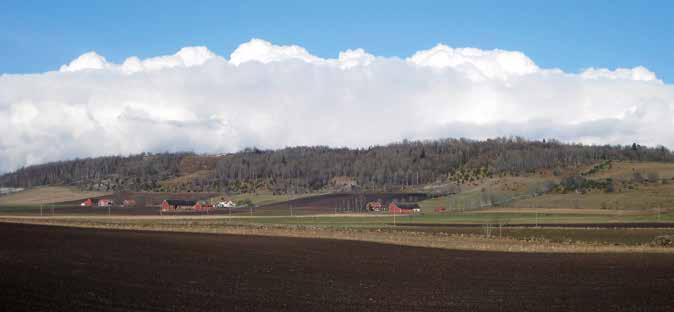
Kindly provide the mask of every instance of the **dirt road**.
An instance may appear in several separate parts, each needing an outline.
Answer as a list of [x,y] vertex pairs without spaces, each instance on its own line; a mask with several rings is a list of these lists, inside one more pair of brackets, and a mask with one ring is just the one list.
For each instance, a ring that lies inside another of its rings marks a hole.
[[0,255],[0,311],[125,311],[130,310],[155,311],[456,311],[672,311],[674,307],[674,254],[534,254],[460,251],[407,247],[352,241],[246,236],[99,230],[0,223],[0,235],[3,239]]

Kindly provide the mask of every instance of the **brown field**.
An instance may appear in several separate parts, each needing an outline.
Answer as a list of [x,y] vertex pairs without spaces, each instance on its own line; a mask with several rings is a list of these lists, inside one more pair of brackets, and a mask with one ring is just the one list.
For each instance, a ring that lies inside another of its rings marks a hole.
[[84,199],[104,196],[112,194],[111,192],[89,192],[81,191],[73,187],[48,186],[46,187],[38,187],[0,197],[0,205],[35,205],[84,200]]
[[333,194],[328,194],[304,197],[285,202],[275,203],[256,208],[261,215],[266,212],[270,214],[278,214],[279,211],[290,211],[292,206],[293,214],[324,214],[352,212],[363,212],[367,202],[374,201],[381,199],[386,206],[395,199],[404,202],[408,201],[413,202],[419,201],[425,199],[428,195],[421,193],[366,193],[362,194],[342,193],[337,193]]
[[123,231],[7,224],[0,224],[0,236],[17,238],[6,241],[0,251],[0,290],[0,310],[13,311],[345,311],[671,311],[674,307],[671,290],[674,285],[674,254],[566,254],[462,251],[409,247],[354,241],[277,237]]

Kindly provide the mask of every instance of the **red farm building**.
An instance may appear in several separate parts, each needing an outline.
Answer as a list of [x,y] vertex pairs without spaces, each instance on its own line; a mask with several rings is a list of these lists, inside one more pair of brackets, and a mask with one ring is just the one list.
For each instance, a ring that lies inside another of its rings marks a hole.
[[169,200],[164,200],[161,205],[161,209],[162,211],[166,211],[182,209],[189,209],[194,208],[197,203],[196,201],[192,200],[183,200],[167,199]]
[[203,201],[198,201],[194,204],[193,209],[197,211],[207,211],[214,206],[210,204],[205,201],[201,200]]
[[393,202],[389,204],[388,209],[389,213],[394,214],[411,214],[415,212],[420,212],[420,207],[415,203],[401,203]]
[[93,200],[90,198],[86,200],[80,204],[80,206],[87,207],[93,207],[94,205],[94,200]]

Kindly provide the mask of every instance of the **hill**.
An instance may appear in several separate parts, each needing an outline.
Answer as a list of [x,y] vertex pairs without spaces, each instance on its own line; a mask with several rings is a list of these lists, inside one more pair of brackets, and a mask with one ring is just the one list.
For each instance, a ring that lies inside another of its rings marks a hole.
[[600,146],[562,143],[557,141],[530,141],[519,138],[499,138],[480,141],[461,139],[450,139],[427,141],[405,141],[388,145],[353,149],[318,146],[308,147],[292,147],[276,150],[247,149],[237,153],[225,155],[198,155],[191,153],[169,153],[103,157],[71,160],[26,167],[0,177],[0,186],[29,188],[37,186],[72,186],[88,191],[118,192],[123,191],[182,192],[269,193],[274,195],[357,190],[377,192],[417,190],[421,187],[432,185],[441,186],[427,191],[443,194],[455,192],[456,186],[473,184],[486,179],[551,174],[558,177],[564,172],[576,170],[607,160],[673,162],[674,156],[665,147],[621,146]]

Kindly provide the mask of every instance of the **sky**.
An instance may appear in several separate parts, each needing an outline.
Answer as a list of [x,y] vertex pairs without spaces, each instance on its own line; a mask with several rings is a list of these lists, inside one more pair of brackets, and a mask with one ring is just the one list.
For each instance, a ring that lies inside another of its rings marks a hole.
[[0,4],[0,172],[49,161],[102,155],[185,150],[207,153],[233,152],[249,146],[272,148],[294,145],[368,146],[406,139],[431,139],[449,137],[483,138],[516,135],[533,139],[548,138],[592,144],[644,144],[674,147],[674,44],[673,1],[461,1],[349,1],[329,2],[307,1],[81,1],[5,1]]

